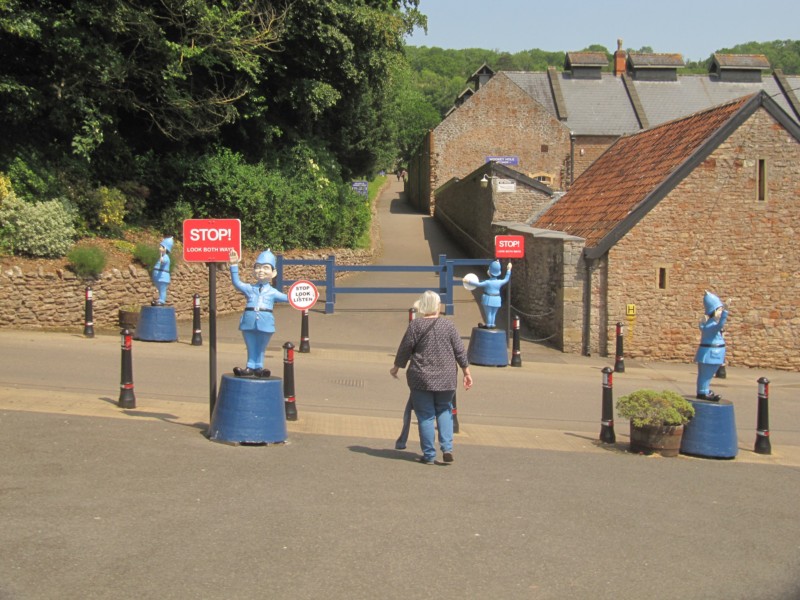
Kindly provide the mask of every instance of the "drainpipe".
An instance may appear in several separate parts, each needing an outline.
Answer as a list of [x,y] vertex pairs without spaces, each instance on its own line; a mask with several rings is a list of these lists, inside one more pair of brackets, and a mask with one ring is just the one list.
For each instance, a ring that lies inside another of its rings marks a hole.
[[586,270],[587,276],[585,281],[584,296],[583,324],[582,343],[582,355],[587,356],[591,356],[591,323],[592,301],[592,289],[593,273],[596,268],[595,261],[586,257],[584,253],[584,259],[586,262]]
[[569,179],[568,190],[572,184],[574,180],[574,167],[575,145],[575,135],[573,131],[570,131],[570,166]]

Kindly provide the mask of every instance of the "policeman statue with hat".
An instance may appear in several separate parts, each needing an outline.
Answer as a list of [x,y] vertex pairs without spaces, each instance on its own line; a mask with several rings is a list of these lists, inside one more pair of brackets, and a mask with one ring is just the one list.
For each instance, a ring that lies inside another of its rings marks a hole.
[[270,285],[276,274],[276,256],[268,249],[258,256],[254,265],[254,273],[258,283],[253,285],[242,282],[239,277],[239,257],[236,251],[230,251],[230,264],[231,280],[235,288],[247,298],[246,306],[240,320],[239,328],[246,343],[248,356],[246,368],[236,367],[232,371],[238,377],[247,377],[270,378],[271,371],[264,368],[264,354],[272,336],[275,331],[275,320],[273,314],[273,307],[276,302],[288,302],[288,296]]
[[478,324],[480,328],[494,329],[496,326],[496,315],[502,303],[501,294],[501,289],[508,283],[511,273],[512,266],[509,261],[506,273],[503,279],[499,279],[502,269],[500,262],[497,259],[490,263],[487,273],[491,278],[480,282],[475,274],[469,273],[463,278],[462,283],[466,289],[471,290],[479,287],[483,289],[483,294],[481,299],[481,303],[484,308],[486,320],[486,325]]
[[153,269],[151,277],[154,284],[158,292],[158,299],[151,302],[151,306],[163,306],[166,304],[167,292],[171,279],[170,270],[170,253],[173,247],[174,242],[172,236],[162,240],[159,247],[160,256]]
[[697,387],[696,399],[717,402],[721,397],[710,389],[710,383],[720,365],[724,364],[726,351],[725,342],[722,332],[728,317],[728,312],[720,298],[706,290],[703,298],[704,310],[704,317],[699,324],[701,332],[701,341],[695,356],[695,360],[698,364]]

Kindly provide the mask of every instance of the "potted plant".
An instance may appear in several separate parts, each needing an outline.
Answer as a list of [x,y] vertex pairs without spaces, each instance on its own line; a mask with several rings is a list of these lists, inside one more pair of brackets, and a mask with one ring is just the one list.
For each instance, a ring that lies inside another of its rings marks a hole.
[[121,329],[127,329],[132,333],[134,332],[138,324],[140,310],[140,306],[136,305],[124,305],[119,308],[118,318],[119,320],[119,325]]
[[678,456],[684,427],[694,416],[694,406],[682,396],[673,391],[665,390],[660,392],[648,389],[640,389],[618,399],[616,408],[619,415],[630,420],[630,451],[650,454],[656,452],[663,456]]

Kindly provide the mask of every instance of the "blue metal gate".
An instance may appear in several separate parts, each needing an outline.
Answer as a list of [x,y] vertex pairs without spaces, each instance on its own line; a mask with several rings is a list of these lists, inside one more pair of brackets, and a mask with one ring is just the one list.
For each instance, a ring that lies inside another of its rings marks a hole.
[[[325,266],[325,279],[318,280],[306,279],[317,286],[325,288],[325,314],[333,314],[337,294],[351,293],[356,294],[396,294],[400,293],[419,294],[430,289],[439,293],[445,306],[445,315],[454,315],[453,289],[455,284],[460,284],[461,280],[455,278],[455,268],[461,266],[488,266],[493,259],[447,259],[446,254],[439,255],[439,264],[430,266],[352,265],[341,265],[336,263],[335,255],[329,255],[327,259],[288,259],[278,253],[277,258],[275,287],[281,290],[299,280],[293,279],[283,279],[284,267],[289,265],[308,266]],[[336,278],[337,273],[354,272],[418,272],[435,273],[439,275],[439,287],[350,287],[337,285]]]

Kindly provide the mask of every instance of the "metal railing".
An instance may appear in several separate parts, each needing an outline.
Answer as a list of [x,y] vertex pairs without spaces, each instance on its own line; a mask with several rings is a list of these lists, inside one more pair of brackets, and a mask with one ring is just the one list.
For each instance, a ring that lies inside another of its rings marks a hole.
[[[284,266],[325,266],[325,279],[304,279],[319,287],[325,287],[325,314],[333,314],[337,294],[396,294],[400,293],[419,294],[430,289],[439,293],[445,306],[445,315],[454,315],[453,287],[462,281],[455,276],[455,267],[466,266],[488,266],[493,259],[447,259],[446,255],[441,254],[437,265],[425,266],[403,265],[345,265],[337,264],[335,255],[329,255],[327,259],[288,259],[278,253],[277,258],[275,287],[280,290],[295,283],[298,279],[284,279]],[[347,272],[399,272],[408,273],[415,272],[434,273],[439,275],[439,288],[406,286],[402,287],[353,287],[337,285],[336,274]]]

